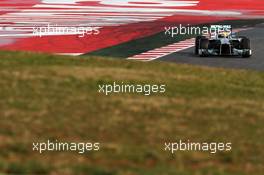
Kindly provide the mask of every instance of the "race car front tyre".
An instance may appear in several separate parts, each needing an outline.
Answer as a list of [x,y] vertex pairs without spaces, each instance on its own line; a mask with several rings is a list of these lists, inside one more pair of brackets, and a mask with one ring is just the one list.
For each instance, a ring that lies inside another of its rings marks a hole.
[[244,37],[243,37],[241,41],[241,49],[250,49],[250,40],[248,38]]
[[247,58],[251,57],[251,50],[247,50],[243,52],[242,56],[243,58]]
[[197,36],[195,40],[195,55],[198,55],[199,53],[199,47],[200,39],[202,39],[203,37],[203,39],[207,37],[203,36]]
[[251,55],[250,40],[248,38],[244,37],[243,39],[242,37],[241,44],[241,49],[243,49],[243,52],[242,57],[245,58],[249,58]]
[[199,56],[201,57],[205,57],[209,56],[208,51],[209,44],[209,40],[206,38],[201,38],[199,44]]

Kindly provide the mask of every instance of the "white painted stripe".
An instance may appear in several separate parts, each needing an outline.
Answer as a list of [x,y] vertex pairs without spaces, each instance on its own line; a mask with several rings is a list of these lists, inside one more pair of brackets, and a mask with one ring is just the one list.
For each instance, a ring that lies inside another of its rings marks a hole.
[[149,61],[160,58],[161,57],[168,55],[172,53],[180,51],[194,46],[194,43],[192,43],[196,40],[192,38],[193,39],[188,39],[183,41],[177,42],[179,43],[170,44],[170,45],[159,48],[150,51],[144,52],[146,53],[139,54],[129,58],[131,61],[131,59],[136,60],[142,60],[142,58],[147,59]]
[[66,55],[75,56],[79,56],[85,53],[57,53],[55,54],[62,55]]

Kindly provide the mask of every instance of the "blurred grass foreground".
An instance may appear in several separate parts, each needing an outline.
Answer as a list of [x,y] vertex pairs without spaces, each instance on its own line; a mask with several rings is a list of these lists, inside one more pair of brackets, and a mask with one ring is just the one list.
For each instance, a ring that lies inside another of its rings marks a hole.
[[[66,175],[250,175],[263,175],[264,169],[264,73],[242,70],[233,70],[156,62],[150,62],[146,63],[94,57],[74,57],[18,52],[0,52],[0,174],[37,174]],[[74,152],[46,152],[42,154],[32,151],[32,142],[48,141],[48,139],[66,142],[101,142],[100,151],[81,154]],[[178,152],[174,154],[164,151],[164,142],[171,141],[176,142],[180,140],[189,140],[195,142],[232,142],[232,151],[213,154],[206,152]],[[162,94],[145,95],[128,93],[105,95],[98,92],[98,85],[115,82],[131,84],[166,84],[166,92]]]

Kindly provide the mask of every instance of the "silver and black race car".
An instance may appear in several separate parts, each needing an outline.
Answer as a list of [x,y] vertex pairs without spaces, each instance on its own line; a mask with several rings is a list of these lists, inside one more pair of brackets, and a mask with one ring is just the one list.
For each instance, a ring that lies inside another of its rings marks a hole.
[[241,36],[235,36],[232,32],[232,27],[229,25],[213,25],[210,27],[210,31],[208,36],[197,36],[195,42],[195,54],[200,56],[202,57],[206,57],[211,55],[222,56],[240,56],[246,58],[250,57],[252,55],[252,51],[250,45],[250,41],[247,37]]

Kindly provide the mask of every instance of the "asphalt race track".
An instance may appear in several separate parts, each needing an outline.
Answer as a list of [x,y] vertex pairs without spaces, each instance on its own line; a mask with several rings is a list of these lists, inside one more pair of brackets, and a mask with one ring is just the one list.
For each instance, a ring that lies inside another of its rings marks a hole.
[[194,47],[175,53],[165,56],[159,59],[158,60],[189,64],[200,65],[215,67],[231,68],[248,69],[255,70],[264,71],[264,23],[246,31],[239,32],[238,35],[242,36],[246,36],[250,38],[251,42],[251,47],[253,51],[253,54],[251,58],[231,57],[219,57],[215,56],[207,57],[201,57],[194,55]]

